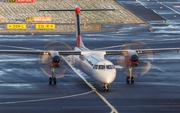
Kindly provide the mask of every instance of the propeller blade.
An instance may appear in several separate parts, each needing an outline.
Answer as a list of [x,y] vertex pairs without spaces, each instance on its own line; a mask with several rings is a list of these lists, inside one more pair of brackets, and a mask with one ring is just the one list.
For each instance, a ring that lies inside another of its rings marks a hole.
[[127,68],[122,72],[126,75],[129,76],[129,69]]
[[[72,50],[72,48],[67,44],[63,42],[60,42],[59,50]],[[70,64],[74,64],[75,62],[74,55],[64,55],[67,59],[67,60]]]
[[147,44],[141,41],[132,41],[132,44],[131,45],[133,50],[140,49],[144,48],[142,47],[146,45]]
[[72,48],[70,46],[63,42],[60,42],[59,49],[60,50],[72,50]]
[[124,56],[117,56],[117,62],[119,66],[123,67],[127,66],[126,65],[125,61]]
[[[128,54],[124,54],[124,56],[119,56],[121,55],[117,56],[117,62],[119,66],[123,67],[127,66],[128,60],[128,59],[124,57]],[[120,50],[130,50],[130,45],[129,47],[128,41],[127,43],[121,46]]]
[[50,61],[50,56],[48,55],[42,55],[41,59],[41,63],[44,64],[45,63],[49,63],[50,62],[49,59]]
[[[138,72],[137,68],[133,68],[132,71],[132,77],[137,77],[138,76]],[[128,76],[129,76],[129,70],[130,69],[126,68],[123,73]]]
[[41,53],[39,56],[39,64],[49,64],[50,65],[52,61],[51,57],[52,56],[48,55]]
[[150,62],[146,62],[140,61],[139,63],[139,67],[138,67],[140,71],[140,76],[142,76],[148,72],[150,70],[151,66]]
[[65,71],[66,73],[67,67],[63,64],[62,63],[61,67],[56,69],[56,78],[60,78],[64,77]]
[[138,71],[139,73],[138,68],[137,69],[136,67],[132,69],[132,75],[133,77],[137,77],[138,75]]
[[56,51],[57,49],[57,41],[49,43],[46,45],[45,45],[44,49],[48,50],[49,51]]
[[50,65],[45,65],[41,67],[41,69],[47,76],[52,77],[52,72],[50,67],[48,66]]

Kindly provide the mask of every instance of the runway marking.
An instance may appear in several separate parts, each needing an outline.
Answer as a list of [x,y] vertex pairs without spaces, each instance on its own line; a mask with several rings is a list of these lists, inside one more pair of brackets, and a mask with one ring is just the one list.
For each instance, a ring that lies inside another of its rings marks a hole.
[[15,64],[22,64],[20,63],[12,63]]
[[173,11],[178,14],[180,14],[180,12],[177,11],[164,4],[160,2],[157,3],[161,3],[159,4],[163,5]]
[[5,63],[0,63],[1,64],[7,64]]
[[32,50],[36,50],[38,49],[28,48],[15,46],[2,45],[1,46],[0,44],[1,47],[5,47],[16,48],[21,49]]
[[164,61],[158,61],[160,62],[156,62],[159,63],[167,63]]
[[87,92],[73,95],[60,97],[50,98],[41,99],[29,100],[21,101],[7,102],[0,102],[0,104],[8,104],[21,103],[34,102],[42,101],[53,100],[61,99],[65,98],[69,98],[79,96],[88,94],[94,92],[93,90],[88,92]]
[[80,76],[80,78],[82,78],[87,85],[95,92],[96,92],[96,95],[97,93],[99,97],[111,108],[111,113],[118,113],[118,112],[106,99],[95,89],[93,85],[92,85],[79,73],[71,66],[73,65],[70,65],[68,61],[62,56],[62,57],[64,60],[71,68],[76,74]]

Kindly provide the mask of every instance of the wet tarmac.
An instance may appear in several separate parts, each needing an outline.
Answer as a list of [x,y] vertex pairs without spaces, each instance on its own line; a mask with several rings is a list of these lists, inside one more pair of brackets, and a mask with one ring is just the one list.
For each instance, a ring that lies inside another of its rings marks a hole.
[[[41,71],[39,63],[39,55],[34,55],[4,54],[0,54],[0,68],[1,66],[0,75],[0,112],[13,113],[33,113],[41,112],[45,113],[54,112],[54,113],[59,112],[67,113],[71,112],[80,113],[87,113],[98,112],[106,113],[110,112],[129,113],[179,113],[180,111],[180,75],[179,65],[180,63],[180,53],[176,52],[167,52],[165,53],[157,53],[153,55],[153,62],[151,62],[152,67],[149,72],[142,76],[136,77],[134,84],[126,84],[126,75],[119,69],[117,69],[117,76],[114,82],[108,87],[110,88],[109,92],[103,92],[102,84],[98,83],[86,75],[78,71],[87,82],[97,90],[97,92],[93,91],[84,81],[84,80],[69,67],[64,77],[57,80],[57,85],[48,85],[48,77]],[[158,0],[150,0],[150,2],[139,0],[138,4],[133,3],[136,1],[128,0],[127,2],[120,0],[115,0],[131,10],[152,25],[154,32],[150,32],[146,24],[117,24],[108,25],[110,24],[103,25],[103,31],[82,33],[82,38],[86,47],[92,49],[106,47],[117,46],[114,48],[107,48],[116,50],[121,48],[120,45],[136,40],[145,42],[150,48],[167,48],[180,47],[179,18],[180,9],[173,6],[180,6],[180,1],[176,0],[170,3]],[[59,34],[33,34],[35,35],[25,34],[22,35],[16,34],[7,35],[7,34],[0,35],[0,49],[44,49],[44,46],[49,43],[54,41],[61,42],[65,42],[73,48],[76,46],[76,42],[75,33],[61,33]],[[106,56],[106,58],[116,64],[117,62],[117,56],[112,55]],[[163,7],[162,10],[158,7]],[[146,13],[147,10],[150,13]]]

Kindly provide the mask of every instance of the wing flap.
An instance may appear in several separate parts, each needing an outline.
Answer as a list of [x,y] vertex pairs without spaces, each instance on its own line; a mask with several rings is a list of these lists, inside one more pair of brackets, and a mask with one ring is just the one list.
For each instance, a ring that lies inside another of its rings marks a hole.
[[110,55],[119,54],[128,54],[128,51],[126,50],[113,50],[115,51],[111,50],[107,50],[109,51],[105,51],[106,55]]

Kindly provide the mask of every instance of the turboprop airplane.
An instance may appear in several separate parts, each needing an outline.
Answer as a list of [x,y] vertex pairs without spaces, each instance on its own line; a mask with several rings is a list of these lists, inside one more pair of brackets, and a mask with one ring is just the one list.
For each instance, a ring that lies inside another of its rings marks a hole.
[[[74,55],[75,64],[74,65],[85,73],[93,79],[97,81],[98,82],[103,84],[103,88],[104,92],[109,90],[108,85],[113,82],[116,77],[116,70],[114,64],[110,61],[105,59],[104,56],[107,55],[116,55],[121,54],[125,55],[126,58],[125,63],[129,70],[129,76],[128,81],[134,82],[131,71],[133,67],[134,68],[139,66],[139,58],[138,54],[154,53],[158,52],[179,51],[180,49],[180,48],[171,48],[151,49],[143,49],[123,50],[103,50],[93,51],[87,48],[84,44],[81,37],[80,23],[80,19],[79,15],[81,11],[110,11],[115,9],[81,9],[77,7],[74,9],[58,9],[50,10],[52,9],[46,10],[38,10],[41,11],[74,11],[76,15],[76,40],[77,46],[73,49],[75,50],[55,50],[51,49],[43,50],[0,50],[0,53],[2,53],[29,54],[27,55],[32,54],[42,55],[42,62],[46,62],[51,70],[52,74],[49,78],[49,84],[53,84],[52,83],[56,84],[56,76],[54,76],[54,71],[55,69],[59,69],[63,67],[62,62],[63,55]],[[46,45],[51,45],[54,43]]]

